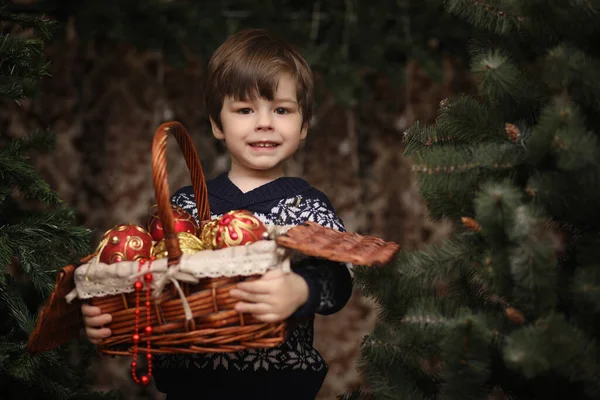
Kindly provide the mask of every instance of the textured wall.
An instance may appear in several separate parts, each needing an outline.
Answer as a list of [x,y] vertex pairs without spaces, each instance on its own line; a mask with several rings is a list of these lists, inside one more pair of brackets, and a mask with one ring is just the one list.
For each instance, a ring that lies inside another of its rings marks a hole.
[[[80,223],[94,230],[97,237],[116,223],[131,222],[141,224],[154,200],[151,172],[150,149],[154,131],[162,121],[175,119],[182,122],[193,136],[206,175],[210,178],[227,168],[227,159],[220,144],[214,141],[199,105],[202,88],[202,63],[192,63],[184,70],[172,70],[158,54],[141,53],[126,46],[99,43],[83,46],[73,34],[49,47],[48,54],[52,62],[52,77],[45,80],[41,97],[20,106],[8,105],[0,110],[0,128],[13,135],[21,135],[41,127],[49,127],[58,133],[58,150],[37,160],[39,169],[66,202],[77,210]],[[425,226],[424,217],[425,210],[412,179],[409,162],[402,157],[402,132],[416,119],[431,121],[434,117],[440,100],[469,85],[462,70],[446,57],[442,82],[432,83],[415,63],[409,63],[407,70],[407,86],[403,92],[393,92],[384,78],[373,81],[374,101],[360,105],[353,110],[345,110],[326,100],[318,110],[306,144],[288,166],[288,175],[301,176],[328,194],[349,230],[382,236],[408,246],[419,244]],[[360,350],[360,339],[372,329],[375,316],[373,304],[355,292],[348,305],[336,315],[316,318],[316,345],[330,365],[330,372],[319,398],[330,399],[361,382],[353,365]],[[100,387],[119,387],[125,399],[163,398],[153,390],[136,387],[129,380],[127,360],[120,358],[98,358],[93,369]],[[172,190],[189,183],[186,167],[175,143],[169,149],[168,172]],[[320,90],[326,90],[326,84],[318,82]]]

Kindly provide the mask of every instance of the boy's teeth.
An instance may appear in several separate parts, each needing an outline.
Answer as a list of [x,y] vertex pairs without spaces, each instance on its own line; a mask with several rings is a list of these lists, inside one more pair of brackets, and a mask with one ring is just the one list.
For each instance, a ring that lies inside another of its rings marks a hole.
[[253,146],[258,147],[272,147],[276,146],[276,144],[268,143],[254,143]]

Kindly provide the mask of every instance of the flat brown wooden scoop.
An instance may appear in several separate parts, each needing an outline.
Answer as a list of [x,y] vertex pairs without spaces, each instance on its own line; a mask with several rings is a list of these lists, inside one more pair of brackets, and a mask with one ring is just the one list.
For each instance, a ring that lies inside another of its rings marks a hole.
[[344,262],[365,266],[379,266],[388,263],[399,250],[399,245],[393,242],[387,242],[377,237],[360,235],[356,233],[338,231],[321,225],[315,222],[309,221],[292,228],[285,233],[275,239],[279,246],[297,250],[306,255],[318,257],[333,261]]

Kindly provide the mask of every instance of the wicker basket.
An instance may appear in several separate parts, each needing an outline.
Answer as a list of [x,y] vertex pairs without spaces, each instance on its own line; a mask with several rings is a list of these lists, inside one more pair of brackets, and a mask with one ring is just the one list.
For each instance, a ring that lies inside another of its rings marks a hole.
[[[278,268],[289,270],[293,254],[367,266],[386,265],[399,250],[398,244],[371,236],[364,236],[351,232],[340,232],[309,221],[297,226],[285,228],[275,227],[269,240],[262,240],[246,245],[216,250],[182,251],[171,208],[166,168],[166,151],[168,135],[174,137],[183,153],[191,177],[201,227],[210,222],[210,212],[204,175],[192,141],[183,126],[177,122],[167,122],[156,130],[152,147],[153,180],[159,216],[164,232],[167,257],[146,264],[147,270],[141,271],[138,260],[105,265],[94,260],[98,254],[92,254],[82,259],[79,265],[66,265],[57,274],[54,290],[40,311],[36,325],[29,338],[26,349],[29,354],[39,354],[79,337],[83,322],[80,310],[82,301],[88,300],[103,311],[112,314],[112,322],[106,326],[112,329],[112,335],[97,346],[103,354],[130,355],[137,352],[158,353],[186,353],[233,352],[251,348],[275,347],[284,341],[294,322],[290,320],[277,323],[262,323],[248,314],[240,314],[234,310],[235,299],[229,297],[229,290],[239,282],[257,279],[269,269]],[[157,280],[147,284],[144,293],[134,290],[134,284],[140,276],[140,271],[146,274],[149,270]],[[133,338],[136,326],[141,338],[136,345]],[[150,335],[145,335],[144,328],[149,324],[152,330]],[[155,287],[150,297],[150,287]]]
[[[134,342],[132,336],[136,319],[136,309],[139,309],[141,338],[138,350],[154,353],[180,353],[231,352],[256,347],[275,347],[284,340],[286,323],[262,323],[248,314],[239,313],[233,309],[237,300],[229,297],[229,290],[240,281],[257,279],[261,276],[227,276],[229,277],[201,278],[197,284],[181,283],[181,287],[192,314],[193,319],[187,319],[180,292],[168,284],[158,297],[151,296],[148,300],[151,304],[148,310],[144,296],[136,307],[136,292],[124,293],[92,298],[91,304],[112,315],[112,322],[105,326],[111,329],[112,335],[97,346],[101,353],[123,355],[132,354]],[[183,154],[190,173],[201,226],[210,221],[210,210],[204,176],[195,148],[185,128],[177,122],[163,123],[156,131],[152,147],[152,164],[154,185],[159,217],[163,227],[168,257],[167,266],[172,267],[178,264],[183,254],[175,230],[174,219],[171,209],[169,187],[167,178],[166,157],[167,140],[169,136],[175,138]],[[148,338],[142,333],[149,313],[152,335]],[[146,346],[147,338],[150,344]]]

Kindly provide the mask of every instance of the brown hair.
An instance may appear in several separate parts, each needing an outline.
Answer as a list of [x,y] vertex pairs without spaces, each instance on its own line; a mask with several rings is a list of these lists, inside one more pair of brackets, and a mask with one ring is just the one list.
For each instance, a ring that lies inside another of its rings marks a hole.
[[229,37],[213,54],[208,64],[207,83],[205,89],[205,105],[210,117],[217,123],[218,127],[222,129],[220,114],[225,96],[231,96],[238,101],[260,97],[273,100],[280,76],[284,73],[290,73],[296,82],[297,99],[303,118],[303,125],[309,122],[312,115],[313,99],[313,79],[310,67],[297,49],[290,44],[273,36],[264,29],[251,29],[241,31]]

